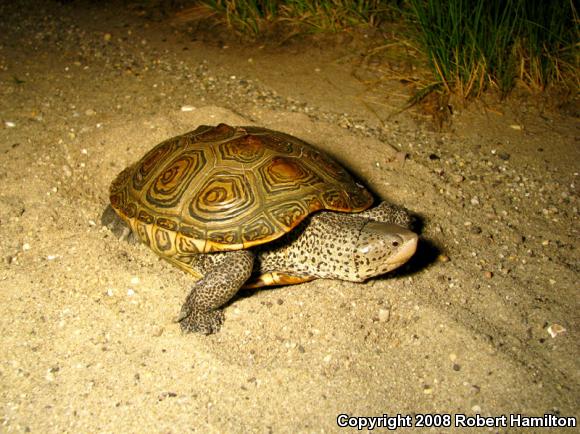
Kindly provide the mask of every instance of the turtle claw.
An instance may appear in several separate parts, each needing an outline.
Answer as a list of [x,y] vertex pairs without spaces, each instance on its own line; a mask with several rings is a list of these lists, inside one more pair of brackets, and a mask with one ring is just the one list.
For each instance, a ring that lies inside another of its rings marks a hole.
[[183,332],[187,333],[196,332],[208,335],[218,332],[224,321],[224,314],[222,309],[213,309],[205,307],[199,302],[197,291],[198,285],[204,281],[200,280],[187,297],[176,320],[180,325]]
[[218,332],[224,321],[224,314],[222,310],[213,310],[204,312],[184,306],[182,309],[178,319],[182,330],[185,333],[196,332],[208,335]]

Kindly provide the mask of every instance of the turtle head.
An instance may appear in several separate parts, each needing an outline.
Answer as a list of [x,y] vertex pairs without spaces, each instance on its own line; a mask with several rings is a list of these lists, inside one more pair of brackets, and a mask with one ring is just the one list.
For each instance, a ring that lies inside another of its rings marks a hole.
[[361,229],[355,248],[354,259],[357,277],[361,280],[365,280],[371,277],[383,274],[397,268],[407,262],[416,251],[418,240],[418,235],[409,230],[395,224],[372,221],[368,221]]

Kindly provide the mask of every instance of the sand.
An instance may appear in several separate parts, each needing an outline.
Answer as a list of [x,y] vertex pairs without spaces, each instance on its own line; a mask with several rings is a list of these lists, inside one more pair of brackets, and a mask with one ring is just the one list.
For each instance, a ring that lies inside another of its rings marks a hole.
[[[239,45],[196,38],[186,29],[174,29],[163,19],[151,20],[113,2],[106,7],[88,3],[20,2],[0,5],[0,254],[0,432],[70,432],[338,432],[337,415],[380,416],[384,414],[408,416],[414,426],[400,431],[415,432],[422,413],[452,415],[425,421],[444,425],[428,432],[535,432],[515,427],[461,429],[455,415],[579,416],[578,190],[580,166],[577,119],[528,100],[454,105],[452,118],[441,131],[415,111],[399,112],[407,89],[394,80],[360,80],[360,53],[348,43],[310,46],[302,42],[280,46]],[[242,293],[225,307],[226,323],[216,335],[182,334],[174,320],[193,280],[144,247],[120,242],[100,224],[100,215],[108,201],[108,186],[117,173],[162,140],[207,124],[257,125],[292,133],[334,156],[381,198],[407,207],[417,218],[421,241],[416,257],[399,271],[361,284],[324,280]]]

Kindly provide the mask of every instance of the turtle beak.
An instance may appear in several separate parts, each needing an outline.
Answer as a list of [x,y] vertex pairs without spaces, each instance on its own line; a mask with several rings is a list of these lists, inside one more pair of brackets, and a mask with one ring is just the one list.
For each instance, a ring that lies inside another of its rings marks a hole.
[[401,238],[401,241],[398,250],[394,255],[389,257],[386,262],[390,266],[392,266],[391,270],[396,268],[407,262],[414,254],[416,252],[418,241],[418,235],[415,233],[404,228],[398,227],[397,231],[397,235]]
[[355,253],[358,277],[364,279],[386,273],[395,269],[407,262],[416,251],[418,242],[418,235],[411,231],[395,224],[370,221],[364,225],[358,240],[358,246]]

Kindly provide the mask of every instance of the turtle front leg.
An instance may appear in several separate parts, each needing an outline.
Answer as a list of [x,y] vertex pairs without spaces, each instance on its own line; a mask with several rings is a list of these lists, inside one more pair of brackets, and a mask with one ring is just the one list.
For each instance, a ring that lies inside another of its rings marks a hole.
[[240,250],[228,252],[207,254],[199,258],[204,262],[202,269],[204,277],[195,284],[182,307],[178,320],[184,332],[199,332],[205,334],[212,334],[219,330],[224,320],[224,314],[221,306],[231,299],[250,276],[253,268],[254,254],[247,250]]
[[385,223],[392,223],[406,228],[410,228],[412,219],[408,212],[402,208],[384,201],[376,206],[360,213],[359,216],[366,217],[374,221]]

